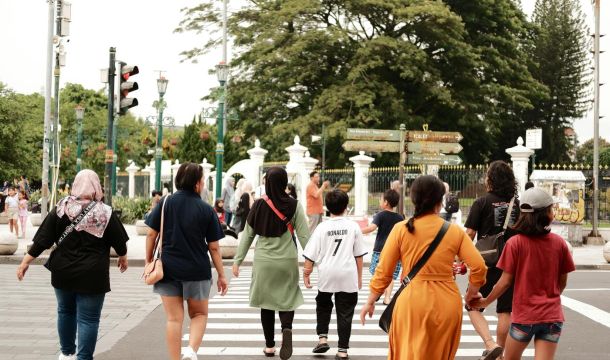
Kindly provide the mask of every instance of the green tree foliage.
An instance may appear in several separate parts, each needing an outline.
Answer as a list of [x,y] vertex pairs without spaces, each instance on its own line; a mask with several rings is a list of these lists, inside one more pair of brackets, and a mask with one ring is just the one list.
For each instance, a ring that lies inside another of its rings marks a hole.
[[[581,163],[586,164],[593,165],[593,153],[594,149],[593,138],[580,145],[576,150],[576,160]],[[600,165],[606,166],[610,166],[610,142],[609,142],[602,138],[599,139],[600,155]]]
[[194,117],[191,124],[185,127],[177,150],[177,156],[181,162],[187,162],[201,163],[205,157],[209,163],[214,163],[214,154],[216,143],[216,129],[213,127],[201,121],[201,119],[197,120]]
[[[533,79],[528,70],[528,58],[521,49],[527,32],[523,14],[510,0],[458,1],[406,0],[263,0],[249,2],[231,15],[230,32],[237,47],[236,56],[231,65],[233,72],[228,88],[228,106],[238,110],[241,119],[237,126],[247,140],[259,136],[265,148],[270,149],[269,160],[286,159],[284,148],[290,145],[296,133],[303,139],[320,132],[322,125],[327,125],[328,166],[343,166],[351,154],[341,149],[347,127],[395,129],[403,122],[410,129],[420,129],[424,123],[430,124],[430,130],[459,130],[466,136],[464,156],[471,163],[505,155],[502,150],[516,139],[508,139],[503,130],[520,128],[520,113],[532,108],[532,100],[545,96],[546,89]],[[193,31],[206,34],[217,29],[220,18],[214,1],[206,1],[194,7],[184,9],[185,17],[176,31]],[[202,46],[183,52],[184,58],[194,60],[208,50],[217,46],[215,39]],[[396,163],[397,154],[386,154],[375,162],[380,165]],[[320,157],[320,148],[311,148],[313,155]]]
[[533,61],[531,70],[535,78],[548,87],[549,97],[536,101],[534,109],[526,114],[526,125],[543,128],[543,147],[539,152],[542,159],[550,163],[566,161],[571,146],[564,134],[565,129],[572,126],[573,120],[584,116],[589,104],[590,65],[588,31],[579,0],[537,0],[533,20],[535,26],[532,34],[533,44],[531,51]]

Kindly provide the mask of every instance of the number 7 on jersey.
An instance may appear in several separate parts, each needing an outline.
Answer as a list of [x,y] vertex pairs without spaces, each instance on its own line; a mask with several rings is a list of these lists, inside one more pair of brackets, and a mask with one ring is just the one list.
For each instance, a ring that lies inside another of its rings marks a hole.
[[342,239],[335,239],[335,243],[337,243],[336,247],[333,253],[333,256],[335,256],[342,241]]

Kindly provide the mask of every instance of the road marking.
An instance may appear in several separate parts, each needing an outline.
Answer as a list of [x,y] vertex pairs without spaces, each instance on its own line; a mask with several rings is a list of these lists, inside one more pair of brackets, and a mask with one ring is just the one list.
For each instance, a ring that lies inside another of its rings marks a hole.
[[587,317],[592,320],[610,328],[610,313],[609,313],[591,305],[582,302],[565,296],[561,296],[562,305],[567,307],[574,311],[579,313]]
[[[217,312],[210,312],[208,315],[208,319],[244,319],[252,320],[250,319],[260,320],[260,313],[258,312],[239,313]],[[316,320],[316,313],[302,313],[297,309],[294,316],[294,320]],[[376,313],[369,319],[367,315],[367,321],[378,321],[380,314]],[[484,317],[489,321],[497,322],[498,318],[495,316],[488,315]],[[359,313],[354,313],[354,319],[359,321],[360,317]],[[331,320],[336,318],[334,311],[331,315]],[[257,310],[259,308],[251,308]]]
[[[234,333],[215,333],[205,334],[203,339],[204,343],[210,341],[233,342],[243,342],[245,338],[249,341],[255,341],[264,342],[265,340],[262,332],[255,333],[239,333],[237,338]],[[379,342],[383,343],[387,343],[388,339],[387,335],[383,334],[383,336],[375,335],[350,335],[350,342],[371,342],[375,343]],[[295,341],[316,343],[318,339],[317,334],[313,333],[311,334],[293,334],[292,339]],[[469,336],[461,336],[460,343],[481,343],[481,337],[474,335]],[[334,334],[329,334],[328,342],[338,342],[338,335]],[[185,334],[182,339],[184,341],[189,341],[189,334]]]
[[563,291],[610,291],[610,288],[584,288],[582,289],[566,289]]

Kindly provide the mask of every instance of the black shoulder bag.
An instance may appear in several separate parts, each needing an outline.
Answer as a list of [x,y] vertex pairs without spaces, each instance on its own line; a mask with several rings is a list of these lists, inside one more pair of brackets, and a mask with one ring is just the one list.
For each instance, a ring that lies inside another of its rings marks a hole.
[[483,236],[478,239],[475,246],[480,253],[488,267],[495,267],[497,264],[506,241],[505,234],[511,217],[515,202],[515,198],[513,197],[510,202],[501,233]]
[[440,243],[447,231],[450,225],[450,222],[445,221],[438,233],[423,255],[413,267],[407,276],[402,279],[400,287],[393,297],[380,317],[379,322],[379,326],[384,332],[388,333],[390,328],[394,307],[397,299],[401,293],[409,284],[421,269],[427,262]]
[[81,211],[81,212],[64,231],[58,240],[55,249],[49,256],[47,260],[44,265],[51,272],[50,265],[51,259],[58,247],[61,243],[75,228],[86,216],[90,211],[96,204],[96,201],[91,201],[86,208]]

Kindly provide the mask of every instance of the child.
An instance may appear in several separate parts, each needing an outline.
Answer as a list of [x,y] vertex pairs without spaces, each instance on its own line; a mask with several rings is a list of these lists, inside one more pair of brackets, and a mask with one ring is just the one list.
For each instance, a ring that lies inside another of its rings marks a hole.
[[[368,234],[378,229],[372,255],[371,264],[369,270],[371,274],[374,274],[378,263],[380,254],[385,244],[387,238],[396,223],[404,220],[403,216],[397,214],[394,210],[399,202],[399,193],[391,189],[384,192],[380,205],[382,211],[376,214],[373,219],[372,224],[362,230],[362,234]],[[393,280],[384,293],[384,298],[383,302],[386,306],[391,300],[391,295],[393,287]],[[401,264],[399,261],[394,272],[394,280],[399,278],[401,270]]]
[[303,252],[305,259],[303,274],[305,286],[311,288],[310,276],[314,263],[317,264],[319,274],[318,283],[318,294],[316,298],[317,332],[319,339],[318,345],[313,349],[313,353],[324,353],[330,349],[327,341],[329,325],[333,306],[332,298],[334,294],[336,306],[338,337],[339,335],[338,351],[334,359],[343,359],[347,358],[354,310],[358,300],[358,291],[362,286],[362,271],[364,251],[362,234],[358,225],[354,222],[343,217],[349,201],[348,194],[338,189],[328,193],[325,198],[327,208],[331,214],[331,219],[317,226]]
[[26,224],[28,216],[28,199],[27,194],[25,190],[21,190],[18,195],[19,201],[19,206],[18,215],[22,230],[22,238],[25,238],[25,234]]
[[[472,308],[485,308],[500,296],[514,283],[514,290],[510,329],[505,348],[504,360],[521,359],[522,354],[532,338],[535,338],[535,357],[540,360],[553,359],[561,333],[564,320],[560,297],[567,284],[568,273],[576,270],[565,240],[559,236],[550,232],[549,226],[553,220],[553,198],[541,188],[531,188],[523,193],[520,204],[521,215],[513,228],[518,234],[507,241],[497,267],[503,271],[500,278],[487,298],[476,299],[469,304]],[[545,276],[532,276],[532,274],[539,274],[542,268]]]
[[5,211],[7,214],[9,225],[10,232],[15,231],[15,234],[18,238],[18,222],[19,200],[15,190],[15,186],[10,186],[8,192],[8,196],[5,202]]
[[218,217],[221,224],[226,224],[225,219],[224,201],[220,198],[215,200],[214,209]]

